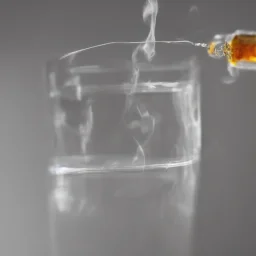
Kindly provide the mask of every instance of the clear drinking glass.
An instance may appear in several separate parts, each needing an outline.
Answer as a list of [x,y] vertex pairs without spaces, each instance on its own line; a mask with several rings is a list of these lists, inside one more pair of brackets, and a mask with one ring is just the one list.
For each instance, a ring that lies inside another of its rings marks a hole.
[[139,44],[127,43],[114,43],[72,53],[47,63],[47,73],[55,132],[55,153],[51,160],[49,171],[51,183],[49,197],[50,231],[53,256],[141,256],[145,255],[172,256],[183,256],[190,255],[195,198],[199,168],[201,144],[200,85],[197,61],[190,46],[156,43],[156,55],[149,61],[141,50],[134,54]]

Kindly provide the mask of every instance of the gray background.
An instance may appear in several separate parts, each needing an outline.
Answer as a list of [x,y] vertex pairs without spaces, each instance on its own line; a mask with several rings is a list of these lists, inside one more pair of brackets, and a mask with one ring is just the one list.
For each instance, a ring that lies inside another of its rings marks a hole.
[[[46,60],[60,54],[79,48],[107,41],[122,40],[139,40],[146,37],[148,28],[143,23],[141,16],[144,0],[95,0],[79,1],[75,0],[15,1],[3,1],[0,5],[0,114],[1,118],[0,133],[1,138],[0,219],[0,255],[42,256],[47,255],[49,246],[46,199],[46,172],[47,162],[52,150],[52,129],[45,93],[45,86],[43,78],[43,68]],[[203,67],[202,82],[203,152],[201,183],[199,191],[199,202],[195,243],[195,255],[226,255],[252,255],[256,253],[255,223],[256,210],[254,196],[256,191],[255,170],[256,144],[255,146],[256,73],[252,72],[243,73],[235,84],[227,86],[221,84],[220,79],[225,73],[225,64],[209,58],[200,50],[201,62]],[[255,29],[255,2],[250,0],[246,1],[210,0],[198,2],[175,0],[159,0],[159,13],[157,27],[157,39],[173,39],[178,36],[188,37],[197,41],[210,39],[213,34],[224,32],[232,32],[236,29]],[[197,5],[199,12],[189,13],[191,5]],[[204,30],[196,35],[195,30]]]

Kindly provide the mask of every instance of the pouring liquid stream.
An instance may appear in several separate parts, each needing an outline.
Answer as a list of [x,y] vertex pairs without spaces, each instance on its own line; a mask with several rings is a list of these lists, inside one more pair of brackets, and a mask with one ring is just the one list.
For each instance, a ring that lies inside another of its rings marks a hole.
[[153,43],[157,43],[176,44],[189,44],[198,47],[208,48],[209,46],[208,44],[204,43],[197,43],[187,40],[156,40],[154,41],[118,41],[108,42],[96,45],[90,46],[89,47],[74,51],[66,54],[61,57],[60,59],[64,59],[71,56],[75,55],[81,52],[95,48],[96,48],[113,44],[139,44],[146,43],[144,44]]

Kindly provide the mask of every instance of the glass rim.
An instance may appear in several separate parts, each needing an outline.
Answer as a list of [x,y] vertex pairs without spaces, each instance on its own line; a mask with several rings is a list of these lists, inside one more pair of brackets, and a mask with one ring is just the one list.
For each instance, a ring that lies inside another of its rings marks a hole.
[[[112,73],[116,73],[129,72],[131,73],[135,71],[133,61],[121,60],[115,61],[113,59],[109,61],[108,60],[107,65],[102,64],[96,65],[81,65],[73,66],[68,64],[61,68],[61,70],[64,69],[71,75],[85,75],[87,74],[92,75]],[[136,63],[136,67],[140,73],[146,73],[155,72],[159,73],[162,72],[184,72],[188,75],[187,80],[194,80],[197,75],[193,78],[193,74],[198,74],[198,69],[201,68],[197,65],[198,59],[194,56],[192,56],[185,60],[167,65],[168,64],[157,64],[149,62],[145,63]],[[60,62],[58,58],[56,58],[51,60],[47,61],[45,68],[46,72],[46,76],[47,75],[55,70],[51,69],[54,67],[58,69]]]

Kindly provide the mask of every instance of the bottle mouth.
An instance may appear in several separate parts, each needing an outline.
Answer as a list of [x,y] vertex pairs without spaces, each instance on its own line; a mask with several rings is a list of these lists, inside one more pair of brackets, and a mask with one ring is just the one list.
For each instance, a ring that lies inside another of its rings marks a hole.
[[216,34],[208,44],[208,48],[207,51],[209,56],[216,59],[220,59],[221,58],[229,55],[229,51],[228,47],[233,35],[227,34]]
[[208,45],[208,49],[207,51],[209,56],[216,59],[219,59],[225,56],[224,50],[224,46],[225,42],[222,40],[215,40],[211,41]]

